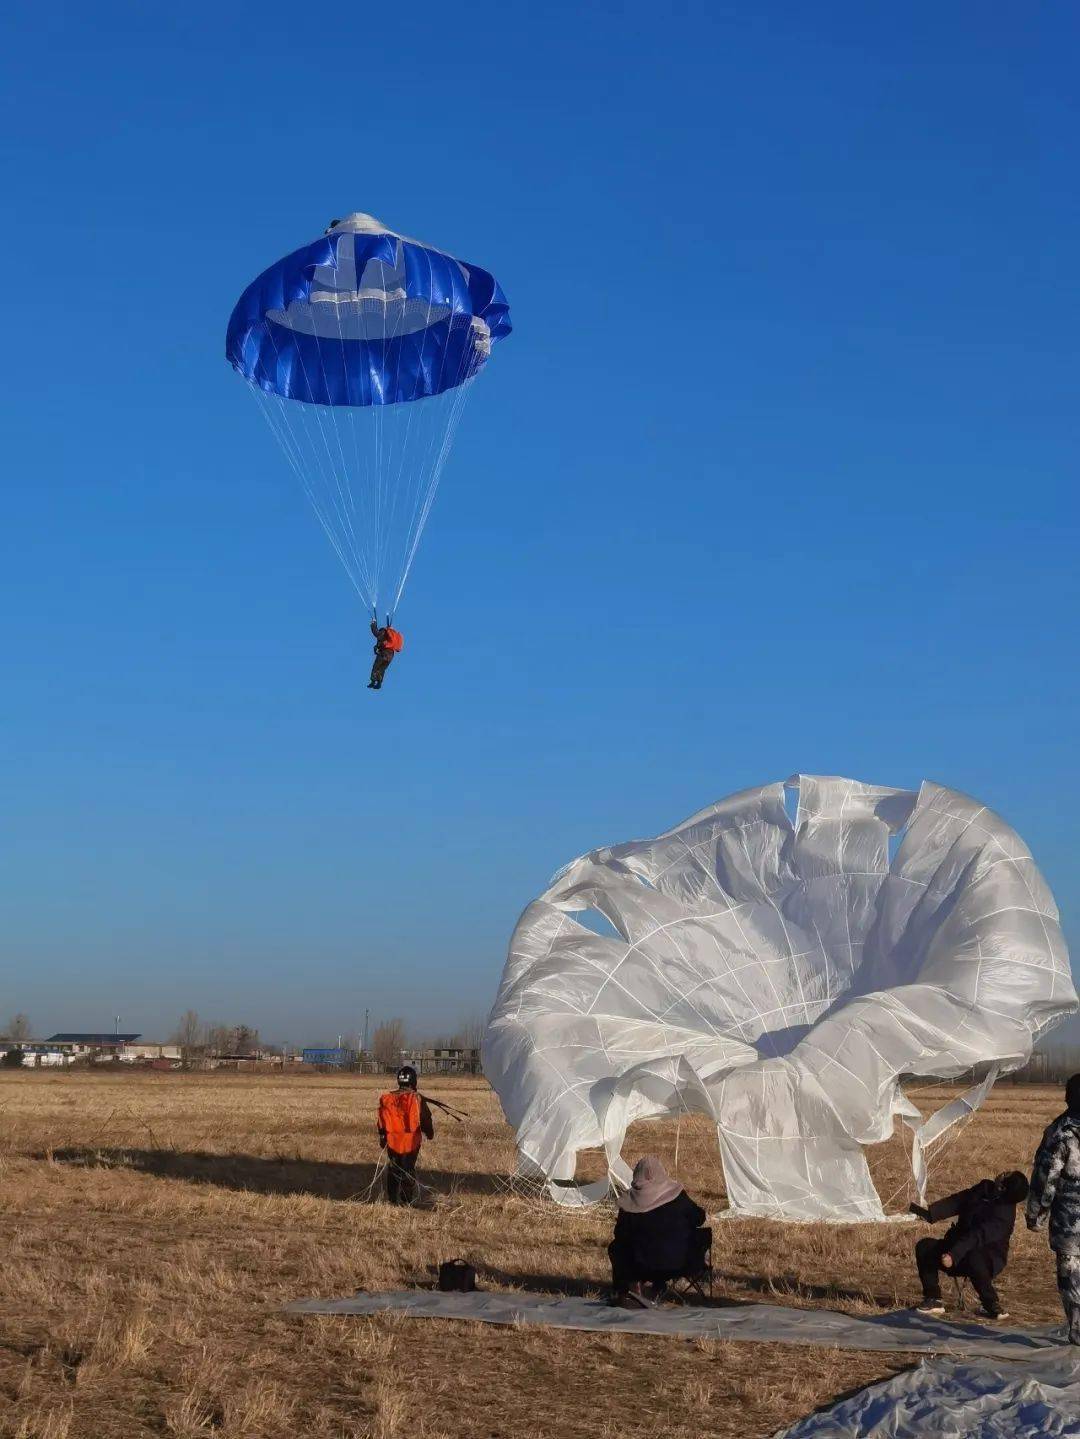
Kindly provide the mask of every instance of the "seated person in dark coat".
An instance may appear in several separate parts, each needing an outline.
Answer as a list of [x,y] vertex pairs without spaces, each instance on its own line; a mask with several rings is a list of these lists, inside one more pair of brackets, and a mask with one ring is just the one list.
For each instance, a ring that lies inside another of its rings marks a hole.
[[682,1185],[668,1176],[658,1157],[647,1155],[634,1166],[631,1189],[618,1200],[619,1212],[609,1250],[615,1301],[647,1306],[662,1296],[666,1282],[683,1274],[700,1272],[711,1238],[710,1230],[702,1229],[707,1214],[686,1195]]
[[940,1272],[970,1279],[987,1316],[994,1319],[1006,1318],[992,1280],[1005,1269],[1017,1206],[1027,1198],[1028,1182],[1021,1172],[1010,1172],[983,1181],[926,1207],[911,1204],[911,1213],[931,1224],[947,1218],[957,1219],[940,1240],[925,1237],[916,1243],[915,1254],[924,1296],[919,1312],[938,1315],[945,1312],[941,1301]]

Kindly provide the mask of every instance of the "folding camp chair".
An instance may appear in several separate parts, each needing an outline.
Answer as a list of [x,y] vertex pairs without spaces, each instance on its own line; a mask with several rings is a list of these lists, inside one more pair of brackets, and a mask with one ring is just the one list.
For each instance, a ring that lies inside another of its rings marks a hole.
[[683,1304],[702,1303],[713,1297],[712,1234],[710,1227],[697,1231],[699,1250],[686,1272],[667,1282],[665,1297]]

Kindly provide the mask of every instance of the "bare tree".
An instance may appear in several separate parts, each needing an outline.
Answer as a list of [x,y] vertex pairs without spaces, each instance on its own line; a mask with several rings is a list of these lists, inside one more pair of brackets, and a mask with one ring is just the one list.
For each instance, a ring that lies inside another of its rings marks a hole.
[[467,1049],[479,1049],[481,1044],[486,1024],[486,1017],[482,1014],[473,1013],[460,1021],[454,1039],[455,1046]]
[[25,1013],[18,1012],[8,1021],[5,1032],[6,1037],[16,1040],[26,1040],[30,1038],[32,1033],[32,1028],[29,1018]]
[[205,1049],[207,1040],[206,1026],[201,1021],[196,1011],[189,1009],[181,1017],[174,1038],[181,1049],[182,1062],[187,1065]]
[[401,1053],[404,1043],[404,1021],[398,1017],[382,1023],[375,1029],[371,1046],[373,1058],[385,1069],[395,1069],[399,1065]]
[[207,1044],[209,1052],[213,1055],[227,1054],[232,1052],[233,1036],[233,1031],[231,1027],[219,1023],[209,1027],[207,1034]]
[[257,1028],[253,1028],[243,1024],[239,1024],[233,1029],[232,1040],[235,1053],[241,1055],[254,1054],[259,1048],[259,1032]]

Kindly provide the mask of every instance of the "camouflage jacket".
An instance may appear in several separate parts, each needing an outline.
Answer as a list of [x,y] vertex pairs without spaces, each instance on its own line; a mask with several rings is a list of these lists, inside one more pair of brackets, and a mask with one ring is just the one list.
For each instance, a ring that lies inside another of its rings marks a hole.
[[1080,1255],[1080,1117],[1065,1112],[1047,1128],[1035,1157],[1026,1215],[1028,1228],[1043,1229],[1049,1215],[1049,1240],[1051,1248],[1059,1253]]

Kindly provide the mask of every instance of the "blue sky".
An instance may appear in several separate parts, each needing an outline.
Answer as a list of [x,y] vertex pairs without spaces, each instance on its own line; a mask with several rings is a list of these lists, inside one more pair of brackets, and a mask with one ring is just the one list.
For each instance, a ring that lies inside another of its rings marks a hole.
[[[730,791],[802,770],[907,785],[927,777],[977,795],[1024,834],[1057,894],[1073,944],[1080,938],[1077,626],[1077,54],[1080,19],[1073,7],[846,3],[414,5],[392,13],[278,4],[15,4],[1,46],[4,463],[0,624],[5,676],[0,760],[6,824],[0,1017],[26,1009],[39,1029],[123,1026],[161,1037],[186,1007],[298,1043],[357,1028],[364,1008],[432,1030],[489,1005],[517,913],[558,865],[592,845],[652,833]],[[504,283],[516,324],[473,396],[399,617],[408,645],[379,697],[367,693],[367,621],[221,348],[231,304],[255,272],[354,208],[490,268]]]

